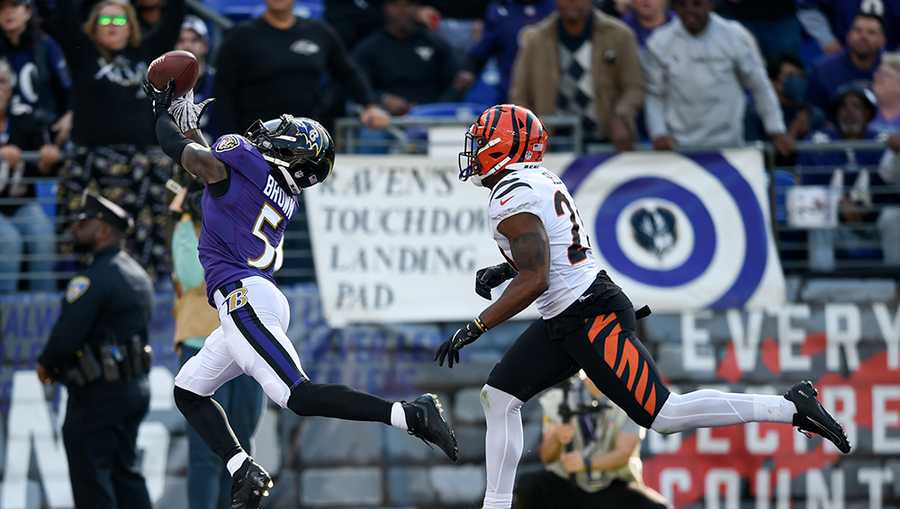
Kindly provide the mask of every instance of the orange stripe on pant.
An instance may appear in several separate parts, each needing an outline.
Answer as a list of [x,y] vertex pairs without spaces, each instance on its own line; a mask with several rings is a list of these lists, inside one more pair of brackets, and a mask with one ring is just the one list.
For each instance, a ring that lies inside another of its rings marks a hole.
[[596,317],[588,333],[589,340],[592,344],[601,331],[609,324],[616,319],[616,313],[611,313],[608,315],[600,315]]
[[651,387],[651,391],[649,396],[647,400],[644,404],[644,408],[648,413],[651,417],[655,415],[656,398],[655,383]]
[[617,360],[618,338],[621,328],[617,323],[605,340],[604,347],[604,359],[610,369],[614,369]]
[[[622,378],[626,367],[627,367],[629,372],[627,386],[630,391],[633,388],[640,357],[638,351],[628,337],[626,337],[623,346],[622,354],[619,360],[616,372],[616,377]],[[613,339],[612,334],[609,339]]]
[[636,398],[639,403],[643,400],[645,392],[648,379],[649,366],[646,361],[642,361],[642,369],[641,376],[638,382],[638,384],[634,392]]

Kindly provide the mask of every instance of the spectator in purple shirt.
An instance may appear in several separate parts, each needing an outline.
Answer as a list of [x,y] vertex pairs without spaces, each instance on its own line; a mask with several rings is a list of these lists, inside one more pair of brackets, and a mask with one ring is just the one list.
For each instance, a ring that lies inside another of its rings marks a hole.
[[622,21],[632,28],[638,40],[638,43],[641,49],[645,48],[646,41],[655,30],[670,21],[672,17],[672,13],[668,7],[668,0],[633,0],[631,6],[631,11],[627,13],[623,16]]
[[873,88],[878,104],[878,111],[874,120],[870,123],[870,127],[882,135],[888,135],[900,133],[900,52],[883,55],[881,66],[875,74]]
[[861,13],[856,16],[851,29],[847,35],[847,48],[842,51],[823,60],[816,64],[811,73],[808,94],[808,100],[814,105],[824,110],[828,108],[830,100],[843,85],[854,83],[869,87],[875,72],[880,64],[881,54],[885,44],[884,26],[882,18],[869,14]]
[[505,102],[510,85],[512,69],[519,46],[519,33],[522,28],[540,21],[555,10],[555,0],[499,0],[489,3],[486,12],[482,36],[476,45],[469,51],[464,68],[457,77],[457,88],[462,88],[472,84],[491,58],[496,58],[500,76],[499,88],[501,92],[500,102]]

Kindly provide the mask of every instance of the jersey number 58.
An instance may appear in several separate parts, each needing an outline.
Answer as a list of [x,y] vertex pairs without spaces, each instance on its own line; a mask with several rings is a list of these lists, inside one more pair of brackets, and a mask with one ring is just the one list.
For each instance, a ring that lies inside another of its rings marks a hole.
[[268,238],[263,231],[264,224],[268,224],[273,229],[277,229],[284,219],[281,213],[269,204],[265,202],[255,222],[252,234],[263,241],[264,249],[262,254],[258,257],[247,261],[249,266],[265,271],[273,267],[277,271],[283,265],[283,249],[284,239],[283,237],[277,246],[272,246]]

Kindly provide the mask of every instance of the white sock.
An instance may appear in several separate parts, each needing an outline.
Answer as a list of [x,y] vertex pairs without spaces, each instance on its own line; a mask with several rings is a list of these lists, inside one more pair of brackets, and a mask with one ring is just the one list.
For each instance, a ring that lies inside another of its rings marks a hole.
[[482,389],[481,400],[486,418],[486,450],[485,454],[487,479],[483,509],[509,509],[512,504],[513,491],[517,467],[523,448],[523,430],[520,411],[523,402],[513,396],[486,384]]
[[772,422],[791,423],[796,409],[794,404],[782,396],[753,394],[729,393],[708,389],[703,389],[681,395],[672,392],[654,420],[652,429],[661,433],[671,433],[704,427],[714,427],[753,422]]
[[245,460],[249,458],[249,457],[243,450],[233,456],[227,461],[226,466],[231,476],[234,476],[235,472],[242,466]]
[[406,415],[402,405],[400,402],[393,402],[391,409],[391,416],[390,418],[392,426],[403,430],[408,430],[408,424],[406,420]]

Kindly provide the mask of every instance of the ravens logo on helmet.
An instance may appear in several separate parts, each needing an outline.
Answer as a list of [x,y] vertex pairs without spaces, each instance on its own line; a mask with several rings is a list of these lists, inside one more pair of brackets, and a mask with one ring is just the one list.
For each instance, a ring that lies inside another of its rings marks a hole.
[[319,122],[305,117],[295,117],[285,114],[278,118],[264,122],[258,120],[247,130],[246,137],[254,145],[293,194],[299,194],[303,188],[310,187],[325,180],[330,174],[333,167],[335,155],[335,146],[330,134]]

